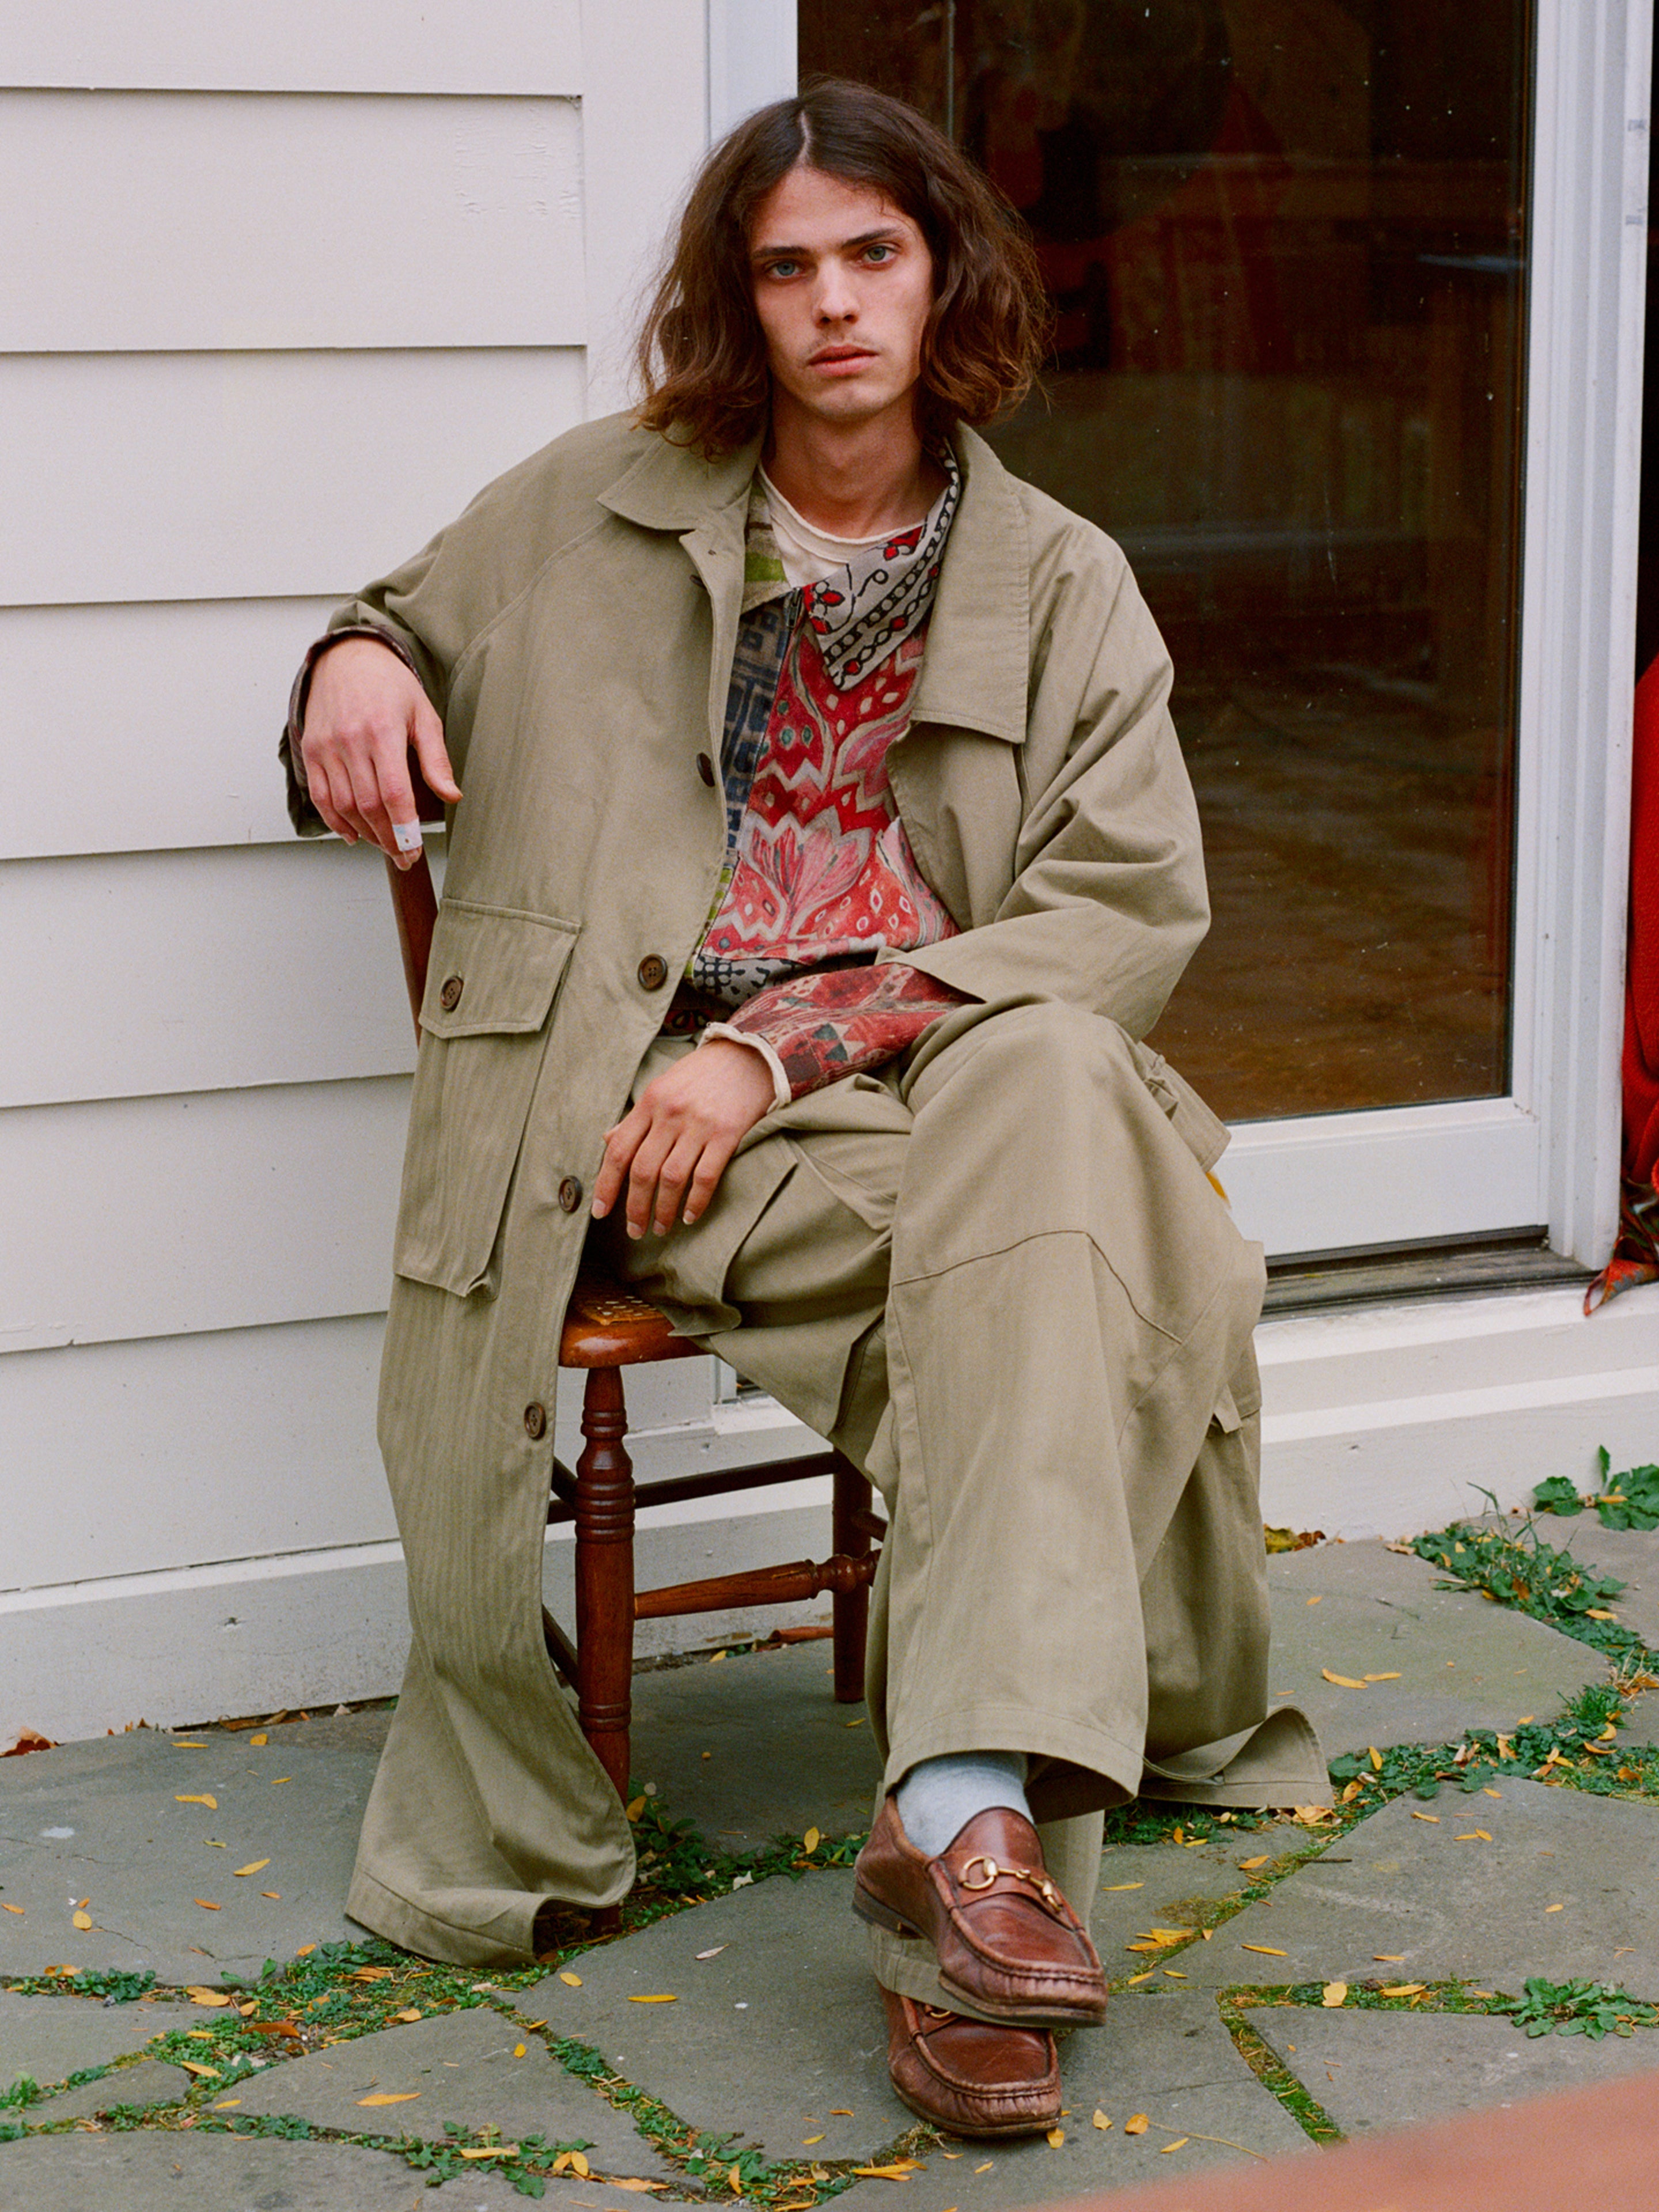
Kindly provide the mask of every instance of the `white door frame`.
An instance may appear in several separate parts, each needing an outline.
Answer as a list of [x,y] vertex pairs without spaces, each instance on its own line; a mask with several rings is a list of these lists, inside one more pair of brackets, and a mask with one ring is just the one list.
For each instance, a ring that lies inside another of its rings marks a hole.
[[[1589,1266],[1604,1261],[1616,1230],[1638,503],[1645,266],[1648,114],[1653,0],[1536,0],[1522,523],[1512,1078],[1508,1097],[1243,1125],[1222,1169],[1242,1226],[1275,1254],[1396,1243],[1547,1224],[1553,1248]],[[710,131],[794,88],[795,0],[708,0]]]

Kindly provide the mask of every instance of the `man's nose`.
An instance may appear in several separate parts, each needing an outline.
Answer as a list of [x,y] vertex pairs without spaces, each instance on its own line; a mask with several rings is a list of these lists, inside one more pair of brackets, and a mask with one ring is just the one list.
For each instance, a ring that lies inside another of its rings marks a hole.
[[814,305],[816,319],[822,324],[854,320],[857,313],[857,301],[854,289],[845,273],[838,268],[831,268],[821,275]]

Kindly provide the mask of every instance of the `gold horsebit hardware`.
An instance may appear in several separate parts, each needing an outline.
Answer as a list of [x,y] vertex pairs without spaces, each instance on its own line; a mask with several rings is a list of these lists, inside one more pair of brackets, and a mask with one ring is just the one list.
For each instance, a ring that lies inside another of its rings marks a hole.
[[[962,1888],[977,1893],[988,1890],[1000,1876],[1024,1881],[1036,1889],[1050,1909],[1059,1913],[1065,1902],[1049,1877],[1029,1869],[1003,1866],[992,1856],[978,1853],[965,1862],[957,1876]],[[969,1879],[970,1870],[977,1866],[985,1869],[982,1880]]]

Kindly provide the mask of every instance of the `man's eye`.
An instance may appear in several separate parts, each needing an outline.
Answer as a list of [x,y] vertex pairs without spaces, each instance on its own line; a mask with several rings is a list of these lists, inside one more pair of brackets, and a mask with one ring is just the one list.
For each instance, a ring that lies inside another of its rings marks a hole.
[[789,277],[799,272],[799,264],[793,261],[777,261],[766,265],[765,274],[776,277]]
[[889,261],[895,256],[897,248],[890,243],[880,243],[872,245],[866,249],[866,258],[879,263]]

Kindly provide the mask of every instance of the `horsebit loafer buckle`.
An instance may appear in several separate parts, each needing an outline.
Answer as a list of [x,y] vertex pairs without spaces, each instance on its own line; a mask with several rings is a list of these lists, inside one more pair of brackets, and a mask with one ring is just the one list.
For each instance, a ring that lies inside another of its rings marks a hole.
[[[1046,1905],[1058,1915],[1065,1902],[1048,1875],[1025,1868],[1005,1867],[988,1854],[975,1854],[963,1863],[957,1878],[963,1889],[978,1893],[988,1890],[999,1878],[1004,1876],[1023,1881],[1037,1890]],[[983,1879],[969,1880],[969,1870],[977,1866],[985,1869]]]

